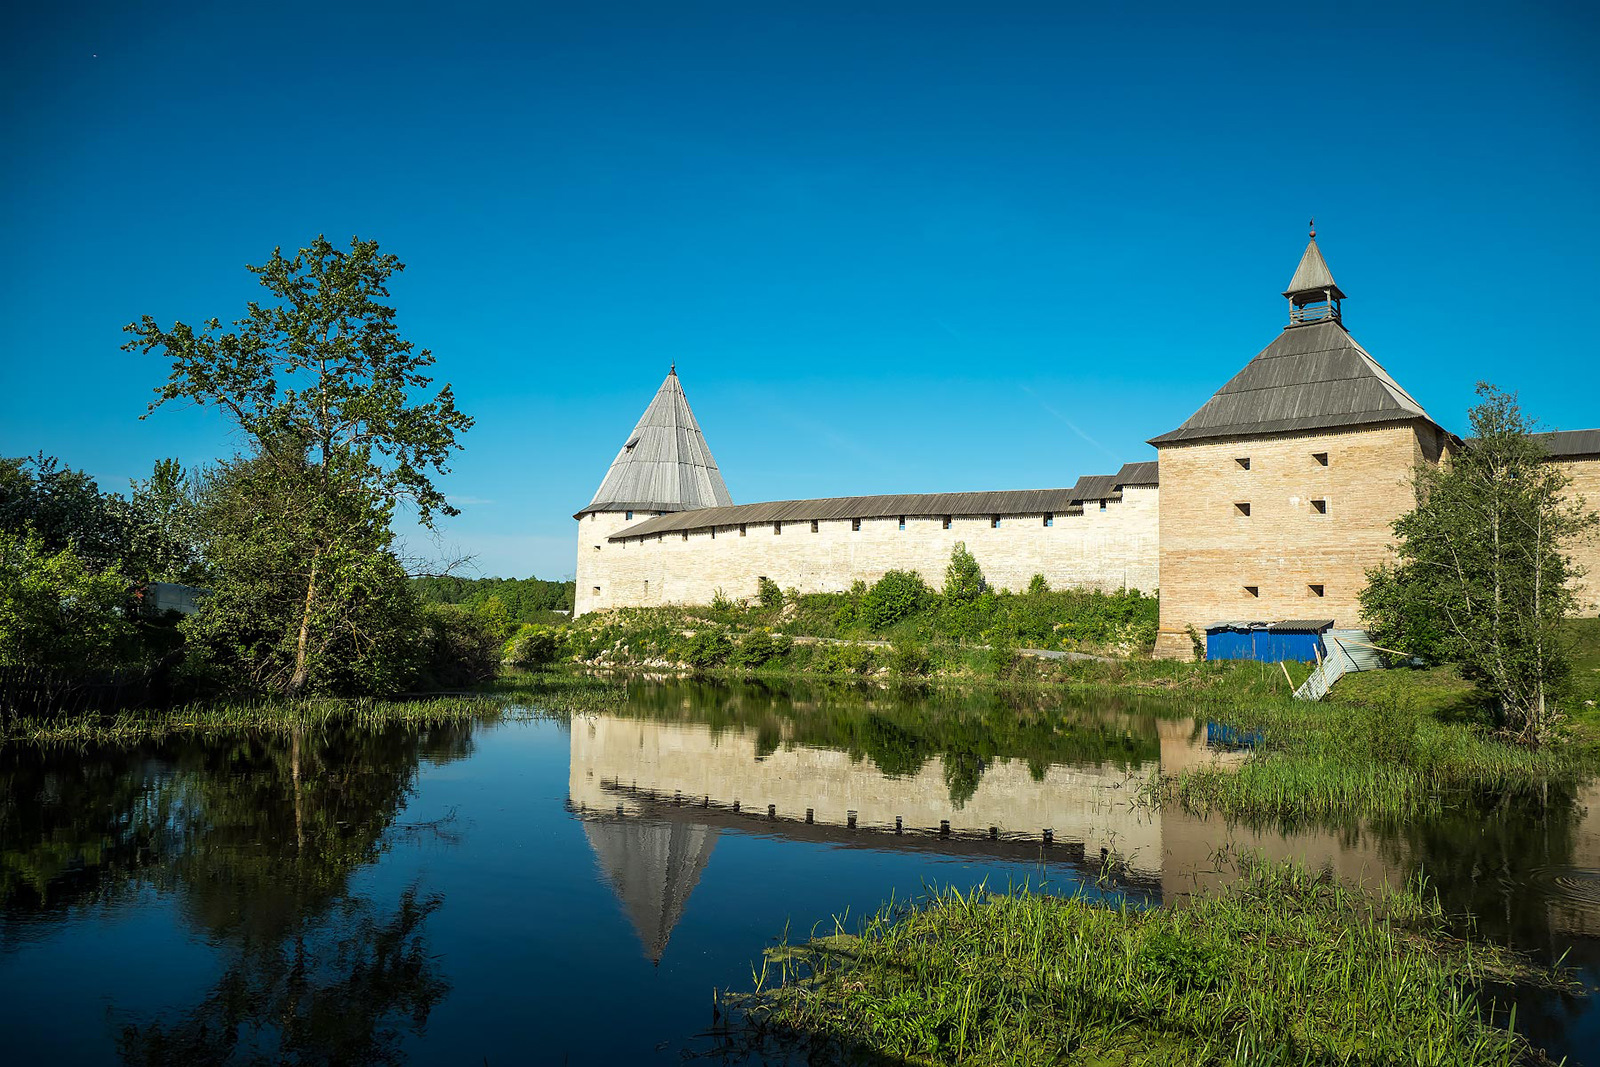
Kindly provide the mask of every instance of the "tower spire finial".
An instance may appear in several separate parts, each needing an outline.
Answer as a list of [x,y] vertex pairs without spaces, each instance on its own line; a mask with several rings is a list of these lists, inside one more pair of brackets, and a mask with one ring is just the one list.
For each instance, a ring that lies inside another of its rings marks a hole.
[[1309,221],[1309,234],[1310,238],[1315,239],[1316,236],[1314,216]]
[[675,368],[675,360],[670,364],[669,371],[669,375],[674,377],[676,373]]

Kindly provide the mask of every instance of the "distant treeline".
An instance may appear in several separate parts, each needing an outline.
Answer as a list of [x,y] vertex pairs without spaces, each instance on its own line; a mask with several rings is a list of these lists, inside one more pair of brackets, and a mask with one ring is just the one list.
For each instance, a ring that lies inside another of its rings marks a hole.
[[575,595],[575,581],[553,581],[538,579],[485,578],[473,579],[450,576],[426,576],[412,579],[414,589],[424,603],[460,605],[474,610],[484,608],[492,597],[497,597],[511,622],[543,622],[548,612],[571,612]]

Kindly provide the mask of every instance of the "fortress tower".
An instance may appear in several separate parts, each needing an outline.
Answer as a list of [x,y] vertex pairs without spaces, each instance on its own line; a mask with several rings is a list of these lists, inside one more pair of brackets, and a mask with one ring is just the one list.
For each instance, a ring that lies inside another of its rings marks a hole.
[[634,523],[672,512],[732,505],[732,500],[676,374],[674,365],[614,460],[590,503],[574,517],[579,521],[579,543],[576,570],[575,618],[595,608],[603,600],[606,569],[596,557],[605,552],[618,550],[608,539]]
[[1383,560],[1392,541],[1391,524],[1415,503],[1410,479],[1418,463],[1438,463],[1453,438],[1349,335],[1342,321],[1343,294],[1319,250],[1314,231],[1284,296],[1289,302],[1289,323],[1279,335],[1182,425],[1149,441],[1158,449],[1162,496],[1160,515],[1161,626],[1156,655],[1188,659],[1193,648],[1186,628],[1233,620],[1332,619],[1338,627],[1360,626],[1358,597],[1368,568]]

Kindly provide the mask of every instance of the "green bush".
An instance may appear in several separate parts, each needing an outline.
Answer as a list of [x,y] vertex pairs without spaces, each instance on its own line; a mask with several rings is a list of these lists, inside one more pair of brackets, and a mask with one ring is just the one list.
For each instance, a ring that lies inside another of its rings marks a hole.
[[963,542],[956,542],[946,572],[943,594],[948,601],[967,603],[974,602],[988,586],[975,558]]
[[896,674],[911,677],[925,677],[932,671],[932,658],[925,646],[912,640],[901,638],[892,643],[889,658],[889,667]]
[[685,661],[694,669],[709,669],[725,665],[734,651],[733,642],[724,630],[709,628],[703,628],[695,633],[689,642],[684,655]]
[[525,623],[505,646],[503,656],[505,661],[516,666],[532,668],[546,666],[555,662],[560,658],[562,650],[561,634],[555,628]]
[[792,644],[787,637],[775,638],[768,630],[756,630],[745,636],[730,660],[734,666],[749,669],[759,668],[787,653]]
[[892,626],[921,612],[928,602],[931,592],[917,572],[903,570],[890,570],[872,586],[863,599],[862,605],[864,620],[873,631],[880,633]]
[[854,643],[829,645],[823,661],[826,670],[831,673],[865,675],[871,673],[875,666],[875,658],[871,647]]
[[413,684],[423,690],[468,688],[495,677],[499,668],[500,640],[492,625],[475,612],[454,605],[430,604],[421,607],[420,663]]
[[763,576],[758,579],[758,601],[763,608],[774,609],[782,607],[784,600],[784,594],[778,584],[767,577]]

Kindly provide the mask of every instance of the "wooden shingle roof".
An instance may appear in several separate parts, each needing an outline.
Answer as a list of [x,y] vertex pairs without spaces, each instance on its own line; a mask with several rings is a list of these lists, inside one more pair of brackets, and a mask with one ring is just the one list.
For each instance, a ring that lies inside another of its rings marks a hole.
[[732,505],[730,495],[673,368],[614,460],[591,502],[577,514],[595,511],[641,510],[672,511]]
[[1177,429],[1149,440],[1154,445],[1270,433],[1301,432],[1387,422],[1421,420],[1437,426],[1435,420],[1336,321],[1325,321],[1287,328]]
[[[1083,500],[1120,500],[1122,484],[1155,484],[1155,461],[1125,465],[1119,474],[1081,477],[1073,487],[1052,489],[921,494],[899,494],[776,501],[679,511],[646,519],[610,537],[615,541],[664,533],[742,525],[893,517],[981,517],[1048,514],[1069,515],[1082,513]],[[1134,468],[1131,478],[1122,476]]]

